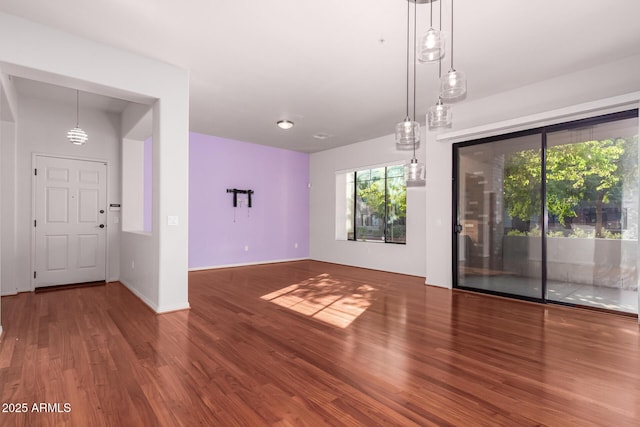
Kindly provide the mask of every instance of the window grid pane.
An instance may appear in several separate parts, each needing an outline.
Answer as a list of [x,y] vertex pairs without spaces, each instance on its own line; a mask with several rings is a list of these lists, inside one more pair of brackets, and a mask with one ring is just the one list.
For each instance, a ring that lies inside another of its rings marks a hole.
[[358,171],[347,178],[347,208],[349,216],[353,218],[353,225],[347,225],[347,235],[349,240],[359,240],[376,242],[397,243],[402,244],[406,243],[406,185],[404,179],[404,169],[402,165],[376,168]]
[[356,173],[355,172],[347,174],[346,185],[346,218],[349,219],[346,224],[346,234],[348,240],[355,240],[354,226],[355,204],[355,185],[356,181],[355,177]]
[[406,243],[406,184],[404,180],[404,170],[403,166],[394,166],[387,169],[387,193],[386,242],[395,243]]

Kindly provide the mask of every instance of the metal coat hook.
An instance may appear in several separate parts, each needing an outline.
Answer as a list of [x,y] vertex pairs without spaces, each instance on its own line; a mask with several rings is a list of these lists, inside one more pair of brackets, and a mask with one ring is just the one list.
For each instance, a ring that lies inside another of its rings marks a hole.
[[254,191],[250,189],[246,190],[242,190],[233,188],[235,189],[227,189],[226,192],[229,193],[233,193],[233,207],[237,207],[238,203],[238,194],[247,194],[248,196],[248,207],[251,208],[252,206],[252,194],[254,194]]

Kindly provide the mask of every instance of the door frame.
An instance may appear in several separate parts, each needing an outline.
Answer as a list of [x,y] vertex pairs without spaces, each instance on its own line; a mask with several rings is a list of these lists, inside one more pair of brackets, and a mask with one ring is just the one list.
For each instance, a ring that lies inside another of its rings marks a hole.
[[[34,152],[32,155],[31,167],[30,171],[31,175],[31,225],[36,220],[36,177],[34,171],[36,167],[38,157],[45,157],[69,160],[78,161],[85,161],[105,164],[106,169],[105,182],[105,199],[108,206],[109,195],[109,176],[110,166],[109,161],[103,159],[87,157],[63,155],[38,152]],[[35,279],[33,273],[36,268],[35,262],[36,240],[36,227],[31,226],[30,274],[29,272],[30,281],[30,291],[35,291]],[[105,272],[104,270],[105,283],[108,279],[109,265],[110,265],[109,248],[110,235],[109,226],[109,208],[105,205],[106,221],[105,256]]]
[[545,161],[541,165],[542,169],[541,182],[541,231],[542,235],[541,242],[542,269],[541,274],[541,298],[536,298],[523,295],[511,294],[498,291],[472,288],[459,285],[458,265],[459,261],[459,245],[457,227],[460,223],[458,202],[460,189],[458,175],[460,171],[458,149],[470,146],[486,144],[503,140],[507,137],[516,138],[540,134],[541,157],[546,158],[546,136],[543,126],[505,134],[501,134],[479,139],[452,144],[452,251],[452,288],[522,300],[541,303],[547,303],[546,296],[547,277],[546,256],[546,238],[542,237],[547,233],[548,221],[546,202],[546,186],[542,184],[546,180]]
[[[547,125],[542,125],[519,131],[506,133],[452,144],[452,223],[451,227],[452,239],[452,288],[522,300],[537,302],[599,310],[591,306],[558,301],[547,298],[547,242],[546,231],[548,227],[548,212],[546,198],[546,168],[547,134],[561,130],[569,130],[582,127],[632,118],[640,118],[640,112],[638,108],[631,108],[617,112],[601,114],[595,116]],[[540,298],[536,298],[490,290],[472,288],[459,285],[458,265],[459,261],[459,247],[457,227],[460,223],[458,199],[460,195],[459,171],[459,149],[464,147],[489,143],[511,138],[515,138],[540,133],[541,143],[541,220],[541,293]],[[610,312],[623,315],[637,316],[640,323],[640,315],[613,310]],[[640,252],[640,236],[637,246]],[[640,271],[640,259],[637,267]],[[640,303],[640,292],[638,292],[638,298]],[[601,311],[609,312],[609,310],[601,309]]]

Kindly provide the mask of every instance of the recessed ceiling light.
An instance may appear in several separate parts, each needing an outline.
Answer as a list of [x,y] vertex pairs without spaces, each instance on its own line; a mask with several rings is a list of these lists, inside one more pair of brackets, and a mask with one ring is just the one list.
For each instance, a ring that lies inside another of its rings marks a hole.
[[332,137],[332,135],[325,133],[321,132],[313,135],[313,138],[320,140],[325,140],[331,137]]
[[294,123],[288,120],[281,120],[277,122],[277,126],[282,129],[286,130],[291,129],[294,125]]

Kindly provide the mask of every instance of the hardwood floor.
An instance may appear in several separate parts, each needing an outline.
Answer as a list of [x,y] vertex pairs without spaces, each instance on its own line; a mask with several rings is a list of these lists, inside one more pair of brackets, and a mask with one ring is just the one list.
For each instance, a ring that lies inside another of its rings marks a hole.
[[[9,405],[27,403],[27,413],[0,413],[0,426],[315,426],[510,425],[637,426],[640,415],[640,334],[637,319],[556,306],[545,306],[425,286],[419,278],[310,261],[295,262],[190,273],[190,311],[156,315],[119,283],[39,294],[27,293],[1,298],[4,333],[0,342],[0,395],[4,410],[17,409]],[[59,412],[33,412],[33,403],[48,403]]]

